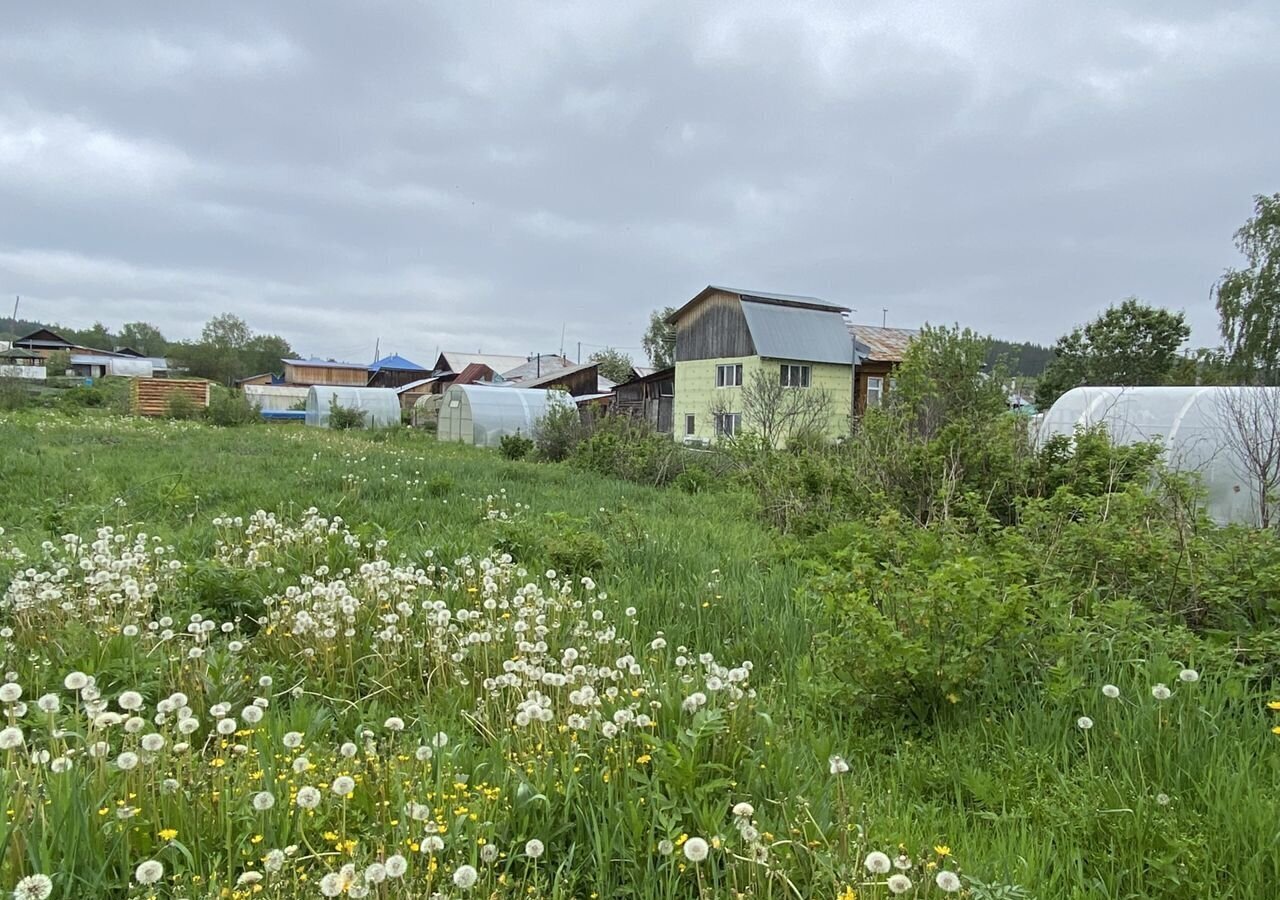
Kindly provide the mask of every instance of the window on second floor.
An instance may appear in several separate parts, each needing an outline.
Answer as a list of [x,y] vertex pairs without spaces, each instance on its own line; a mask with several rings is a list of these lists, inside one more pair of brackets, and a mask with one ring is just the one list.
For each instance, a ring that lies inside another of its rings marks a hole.
[[780,372],[781,385],[785,387],[810,387],[811,367],[807,365],[789,364],[781,364]]
[[884,378],[876,376],[869,376],[866,380],[866,403],[867,407],[877,407],[882,404],[884,395]]
[[715,415],[715,428],[717,436],[733,437],[741,432],[741,413],[719,413]]
[[716,386],[719,388],[724,387],[741,386],[743,383],[743,368],[742,364],[721,364],[716,366]]

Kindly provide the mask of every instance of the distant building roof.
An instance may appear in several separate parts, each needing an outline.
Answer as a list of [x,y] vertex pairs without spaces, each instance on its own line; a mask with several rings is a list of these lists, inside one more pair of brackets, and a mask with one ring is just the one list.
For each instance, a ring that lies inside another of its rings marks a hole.
[[496,373],[504,373],[521,365],[527,361],[526,356],[495,354],[471,353],[452,351],[445,351],[440,354],[435,367],[433,371],[460,373],[469,363],[481,363],[488,366]]
[[652,367],[632,366],[632,379],[638,378],[642,378],[652,374],[658,370]]
[[33,351],[16,348],[8,348],[0,351],[0,359],[26,360],[27,361],[38,360],[43,361],[45,358]]
[[368,366],[361,364],[353,363],[312,358],[313,359],[281,359],[285,365],[300,366],[319,368],[332,368],[366,370]]
[[439,380],[437,376],[420,379],[395,388],[397,393],[404,393],[411,390],[425,386],[435,381]]
[[518,365],[506,370],[501,370],[502,377],[508,381],[523,382],[535,378],[541,378],[553,373],[557,373],[575,367],[574,363],[562,356],[552,355],[543,355],[522,361]]
[[408,371],[426,371],[423,367],[397,354],[393,354],[375,362],[368,367],[370,372],[375,372],[385,369],[390,369]]
[[454,384],[469,384],[483,382],[493,382],[496,373],[489,366],[482,363],[470,363],[459,373],[453,381]]
[[918,329],[891,328],[887,327],[851,324],[847,327],[852,336],[867,348],[866,359],[873,361],[890,362],[900,362],[904,357],[907,347],[920,333]]

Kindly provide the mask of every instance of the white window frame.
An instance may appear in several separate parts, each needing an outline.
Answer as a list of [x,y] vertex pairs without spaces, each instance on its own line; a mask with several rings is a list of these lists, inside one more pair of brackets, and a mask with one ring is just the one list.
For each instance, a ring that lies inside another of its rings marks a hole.
[[780,382],[783,387],[793,387],[808,388],[811,384],[811,366],[806,364],[794,364],[782,363],[780,367]]
[[881,376],[868,376],[866,380],[866,404],[868,408],[881,406],[883,402],[885,390],[884,378]]
[[741,432],[742,426],[741,421],[742,417],[742,413],[717,413],[715,416],[715,432],[718,437],[725,437],[732,438],[736,436]]
[[694,414],[685,414],[684,421],[685,427],[684,436],[694,436],[696,433],[696,419]]
[[743,386],[743,368],[742,363],[736,364],[716,364],[716,388]]

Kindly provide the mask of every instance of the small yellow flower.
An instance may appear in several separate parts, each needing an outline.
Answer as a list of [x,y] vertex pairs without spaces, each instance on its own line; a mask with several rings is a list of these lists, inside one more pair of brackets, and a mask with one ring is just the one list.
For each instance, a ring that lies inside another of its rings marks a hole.
[[1272,732],[1274,734],[1280,735],[1280,726],[1275,726],[1277,727],[1273,727]]
[[1280,710],[1280,700],[1272,700],[1267,705],[1268,709],[1275,710]]
[[947,693],[946,698],[950,703],[955,704],[959,702],[959,697],[954,693]]
[[856,900],[856,894],[852,886],[847,885],[844,889],[835,900]]
[[170,828],[164,829],[158,832],[158,837],[162,840],[168,842],[173,841],[178,835],[178,831],[175,829]]
[[636,763],[641,765],[649,763],[652,759],[651,755],[646,753],[636,758]]
[[951,855],[951,848],[943,844],[935,845],[934,850],[937,855],[941,857],[946,857]]

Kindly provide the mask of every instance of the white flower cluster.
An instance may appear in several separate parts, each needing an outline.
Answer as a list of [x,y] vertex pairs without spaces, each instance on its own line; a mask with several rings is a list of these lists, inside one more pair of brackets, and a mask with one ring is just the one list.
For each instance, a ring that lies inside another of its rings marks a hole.
[[47,540],[43,545],[44,559],[40,568],[33,566],[17,571],[0,600],[0,609],[11,611],[20,622],[36,616],[78,620],[102,628],[120,628],[149,616],[156,598],[182,568],[182,562],[172,558],[173,548],[162,544],[160,538],[138,533],[132,537],[107,525],[97,530],[94,540],[87,543],[76,534],[63,535],[60,547]]

